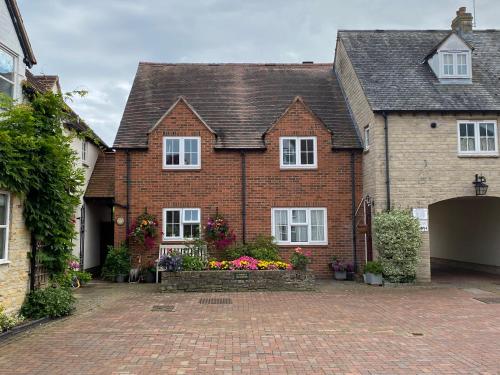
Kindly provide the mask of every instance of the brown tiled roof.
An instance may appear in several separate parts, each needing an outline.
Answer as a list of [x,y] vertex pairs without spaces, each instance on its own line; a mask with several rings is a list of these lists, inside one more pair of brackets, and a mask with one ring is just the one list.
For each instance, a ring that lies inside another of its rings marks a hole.
[[52,90],[55,84],[56,85],[57,85],[58,90],[60,91],[59,81],[59,77],[56,75],[36,75],[35,78],[38,82],[44,89],[45,91]]
[[[59,77],[56,75],[33,75],[28,69],[25,71],[26,83],[34,89],[43,93],[49,91],[51,91],[55,83],[59,92],[61,91],[59,83]],[[68,121],[64,124],[69,128],[70,128],[80,133],[88,133],[88,139],[90,140],[98,146],[101,146],[107,149],[109,148],[105,142],[79,117],[69,105],[67,105],[68,112],[71,114],[72,121]]]
[[84,195],[85,198],[114,198],[114,180],[115,170],[114,166],[115,154],[112,152],[104,152],[99,154],[98,158]]
[[147,133],[172,105],[182,96],[202,119],[217,135],[217,148],[265,148],[263,137],[266,131],[284,112],[296,97],[300,97],[316,116],[333,132],[333,146],[339,148],[359,148],[360,143],[346,104],[331,64],[172,64],[140,63],[114,144],[115,148],[147,148]]
[[24,57],[23,62],[30,68],[37,63],[22,19],[16,0],[5,0],[10,15],[17,35],[23,51]]

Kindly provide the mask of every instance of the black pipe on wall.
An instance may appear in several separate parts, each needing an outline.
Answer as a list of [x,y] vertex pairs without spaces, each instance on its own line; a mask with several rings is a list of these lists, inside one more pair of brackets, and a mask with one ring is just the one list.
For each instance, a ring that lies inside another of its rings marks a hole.
[[[128,149],[126,152],[126,233],[128,234],[130,229],[130,192],[131,188],[130,184],[131,166],[131,161],[130,152]],[[127,243],[128,241],[128,236],[127,237]]]
[[242,241],[244,245],[246,242],[246,156],[244,151],[241,151],[241,202],[242,212],[241,210],[242,218]]
[[381,112],[384,119],[384,127],[385,149],[385,163],[386,185],[386,209],[388,212],[391,208],[391,184],[390,177],[389,154],[389,137],[388,120],[388,116],[386,112]]

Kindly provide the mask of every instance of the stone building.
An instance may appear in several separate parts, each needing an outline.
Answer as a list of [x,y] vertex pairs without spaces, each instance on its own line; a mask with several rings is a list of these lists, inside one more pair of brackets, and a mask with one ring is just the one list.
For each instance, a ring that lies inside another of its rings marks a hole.
[[473,30],[471,14],[460,8],[449,30],[406,31],[402,30],[339,31],[336,45],[335,70],[364,144],[363,167],[363,197],[369,196],[375,212],[391,208],[414,209],[413,213],[421,219],[423,244],[417,277],[424,282],[431,279],[431,263],[472,268],[495,273],[500,272],[500,164],[497,126],[500,114],[500,30]]
[[[29,288],[29,265],[28,254],[30,250],[30,234],[25,227],[23,217],[23,207],[19,197],[3,189],[0,182],[0,303],[5,307],[7,312],[14,312],[19,309]],[[36,62],[18,7],[14,0],[0,0],[0,92],[12,98],[18,102],[23,101],[22,84],[25,78],[26,68],[32,67]]]

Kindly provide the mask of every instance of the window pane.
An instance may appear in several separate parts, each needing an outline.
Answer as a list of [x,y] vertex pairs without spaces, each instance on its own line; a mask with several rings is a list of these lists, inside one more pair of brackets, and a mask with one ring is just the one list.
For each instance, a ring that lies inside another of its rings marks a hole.
[[199,210],[184,210],[184,221],[190,221],[199,222],[198,211]]
[[169,237],[179,237],[180,235],[180,211],[167,211],[166,214],[166,236]]
[[487,125],[487,136],[492,137],[494,137],[494,124],[490,124],[492,123],[488,124]]
[[6,228],[0,228],[0,259],[5,259],[6,243],[6,235],[7,233]]
[[6,52],[4,50],[0,49],[0,76],[12,82],[14,81],[14,60],[13,56],[12,56]]
[[291,242],[306,242],[308,241],[307,236],[307,226],[292,225],[291,228]]
[[480,132],[480,136],[482,137],[486,136],[486,124],[481,124],[479,125],[480,129],[479,127]]
[[314,164],[314,143],[312,139],[303,139],[300,141],[301,145],[301,164],[306,165],[310,165]]
[[465,137],[467,134],[467,124],[463,123],[461,123],[460,126],[460,137]]
[[296,163],[296,141],[291,139],[284,139],[283,142],[283,164],[286,165],[295,165]]
[[443,59],[443,71],[445,75],[452,75],[454,74],[453,69],[453,55],[451,54],[444,54]]
[[487,140],[488,146],[488,150],[491,151],[495,151],[496,147],[495,149],[495,142],[494,138],[488,138],[488,142]]
[[457,54],[457,73],[460,75],[467,75],[467,55],[465,54]]
[[6,225],[7,223],[7,208],[8,210],[7,203],[7,195],[5,194],[0,194],[0,225]]
[[301,223],[306,223],[306,210],[292,210],[292,217],[291,222],[294,223],[300,224]]
[[0,93],[2,93],[10,97],[13,97],[13,89],[14,85],[9,82],[5,80],[0,78]]
[[324,224],[325,226],[324,219],[324,214],[323,210],[311,210],[311,240],[314,241],[324,241]]
[[188,139],[184,140],[184,164],[187,165],[197,165],[198,163],[198,140],[196,139]]
[[183,234],[184,238],[198,238],[199,236],[199,224],[184,224],[183,227]]
[[167,139],[166,142],[166,164],[169,165],[179,165],[179,139]]
[[461,138],[460,141],[460,150],[463,151],[468,151],[467,146],[468,142],[467,138]]
[[274,211],[275,233],[276,239],[279,241],[288,241],[288,215],[286,210],[276,210]]

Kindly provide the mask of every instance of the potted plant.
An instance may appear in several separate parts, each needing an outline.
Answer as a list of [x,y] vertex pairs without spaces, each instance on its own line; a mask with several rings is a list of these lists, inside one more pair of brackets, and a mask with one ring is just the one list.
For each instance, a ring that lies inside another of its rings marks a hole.
[[179,254],[173,251],[170,251],[166,254],[161,256],[158,262],[159,269],[160,268],[168,272],[178,272],[182,271],[183,267],[183,257]]
[[143,282],[148,283],[154,283],[155,281],[156,266],[154,261],[149,261],[149,262],[143,265],[141,269],[141,278]]
[[290,261],[293,267],[293,269],[305,271],[307,270],[308,265],[311,261],[311,252],[309,251],[304,252],[301,247],[297,247],[294,252],[291,256]]
[[347,278],[347,264],[340,260],[335,260],[332,264],[332,268],[334,272],[334,278],[337,280],[346,280]]
[[117,247],[109,246],[108,249],[108,253],[104,264],[102,273],[105,278],[114,280],[117,282],[125,282],[126,278],[130,271],[131,266],[129,252],[127,247],[123,245]]
[[383,283],[383,269],[381,263],[378,261],[371,261],[367,262],[364,268],[364,275],[365,281],[367,284],[374,285],[382,285]]

